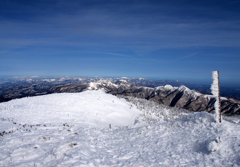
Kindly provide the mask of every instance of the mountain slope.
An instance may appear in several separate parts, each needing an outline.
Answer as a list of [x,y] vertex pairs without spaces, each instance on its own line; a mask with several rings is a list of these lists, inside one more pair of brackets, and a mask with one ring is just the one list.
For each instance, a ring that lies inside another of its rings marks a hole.
[[[149,125],[143,118],[148,110],[155,106],[153,103],[146,103],[146,110],[139,110],[140,105],[135,105],[117,97],[100,91],[86,91],[81,93],[67,93],[47,95],[25,98],[14,100],[0,104],[0,128],[8,127],[8,133],[0,137],[0,166],[36,166],[40,167],[57,166],[227,166],[240,166],[240,136],[239,132],[240,128],[239,124],[227,122],[223,120],[222,125],[216,122],[213,115],[205,112],[186,114],[180,118],[168,122],[163,120],[153,122]],[[123,126],[108,127],[109,120],[105,120],[109,115],[117,124]],[[158,116],[160,119],[163,113],[171,115],[171,112],[178,112],[176,108],[164,112],[159,112]],[[128,122],[126,119],[126,112],[132,113]],[[153,114],[148,114],[149,120]],[[122,115],[125,116],[124,118],[118,117]],[[165,110],[159,107],[160,111]]]
[[[3,103],[0,104],[1,115],[4,115],[5,118],[9,118],[15,122],[22,125],[26,123],[33,125],[40,124],[48,124],[52,123],[59,124],[65,123],[70,124],[78,124],[95,127],[108,127],[111,123],[113,127],[116,126],[123,126],[128,125],[134,122],[134,118],[138,116],[141,112],[133,106],[130,110],[130,104],[127,103],[125,99],[120,99],[115,96],[105,93],[101,91],[89,91],[91,90],[80,93],[70,93],[52,94],[33,97],[18,99]],[[117,115],[118,119],[115,119]]]

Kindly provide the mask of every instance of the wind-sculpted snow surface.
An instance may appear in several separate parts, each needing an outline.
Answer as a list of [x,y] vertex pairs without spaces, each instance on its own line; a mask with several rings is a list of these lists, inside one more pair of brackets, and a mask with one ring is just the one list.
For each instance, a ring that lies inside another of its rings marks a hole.
[[[55,166],[134,166],[228,166],[240,166],[240,125],[236,123],[231,123],[223,120],[222,124],[216,123],[213,115],[205,112],[195,113],[190,114],[184,111],[179,111],[161,106],[153,106],[157,104],[151,101],[147,105],[142,104],[143,100],[131,99],[125,100],[105,93],[100,91],[87,91],[82,93],[68,94],[59,94],[47,95],[16,100],[0,104],[0,128],[6,132],[0,137],[0,166],[42,166],[46,167]],[[109,120],[115,121],[112,128],[108,128]],[[150,119],[152,114],[152,120],[149,125],[144,117],[146,116]],[[166,117],[167,111],[172,120],[161,119]],[[153,111],[156,109],[159,110],[159,115]],[[160,112],[161,108],[165,111]]]

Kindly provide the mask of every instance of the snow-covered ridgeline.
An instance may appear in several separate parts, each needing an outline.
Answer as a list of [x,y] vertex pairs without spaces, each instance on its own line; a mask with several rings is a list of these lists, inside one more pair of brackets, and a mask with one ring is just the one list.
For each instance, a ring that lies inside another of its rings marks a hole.
[[108,88],[115,89],[117,89],[121,87],[125,89],[129,89],[131,87],[132,83],[130,83],[127,81],[123,79],[118,80],[116,81],[112,79],[101,79],[99,80],[94,82],[90,82],[89,85],[88,89],[91,90],[95,90],[102,89],[106,91],[107,91]]
[[[211,95],[204,95],[194,90],[190,90],[185,86],[175,87],[168,85],[156,87],[155,88],[149,87],[137,86],[140,85],[149,85],[154,86],[150,83],[155,83],[148,80],[136,78],[110,78],[106,79],[102,78],[82,78],[80,82],[78,77],[71,80],[67,80],[70,78],[65,78],[61,85],[61,82],[56,80],[52,85],[45,86],[45,80],[43,85],[39,84],[21,87],[15,86],[16,91],[12,91],[10,87],[2,91],[6,93],[5,94],[2,99],[2,101],[7,101],[11,99],[21,98],[25,93],[25,96],[35,96],[43,94],[57,93],[76,92],[80,92],[88,90],[93,90],[102,89],[106,92],[114,95],[124,93],[131,93],[131,95],[139,97],[142,96],[141,98],[149,99],[149,96],[153,97],[154,92],[156,96],[155,100],[160,98],[159,103],[176,107],[188,109],[192,111],[204,111],[213,112],[214,108],[214,103],[212,103],[215,98]],[[222,113],[229,115],[235,115],[240,113],[240,101],[235,99],[225,98],[221,97],[222,107],[223,108]]]
[[[193,111],[203,111],[214,112],[214,104],[216,97],[213,95],[209,95],[203,94],[194,90],[190,90],[190,89],[183,85],[179,87],[174,87],[170,85],[160,86],[154,88],[134,85],[129,82],[112,80],[98,80],[100,81],[90,83],[89,89],[93,90],[102,89],[106,92],[112,94],[117,95],[117,94],[136,97],[140,98],[149,99],[160,103],[169,106],[180,108],[184,108]],[[219,97],[222,103],[222,108],[223,108],[222,112],[227,115],[231,115],[236,114],[240,112],[240,101],[223,97]]]
[[[135,85],[128,81],[123,79],[118,80],[110,79],[101,79],[94,82],[90,82],[89,85],[88,89],[91,90],[95,90],[108,88],[117,89],[121,88],[126,90],[131,89],[141,89],[139,88],[147,89],[151,89],[154,91],[159,91],[157,90],[163,91],[167,91],[171,92],[178,91],[183,92],[190,95],[190,97],[194,97],[203,96],[207,98],[211,98],[214,96],[215,98],[215,95],[209,95],[203,94],[197,91],[189,89],[189,88],[183,85],[182,85],[178,87],[170,85],[160,86],[154,88],[142,86],[139,86]],[[227,98],[225,97],[220,97],[221,100],[227,100]],[[213,88],[214,87],[214,91],[215,92],[218,90],[216,89],[215,88],[217,86],[214,86],[213,85],[215,84],[212,84]],[[217,81],[215,79],[214,83]]]
[[[179,87],[174,87],[170,85],[160,86],[154,88],[150,87],[140,86],[126,79],[120,78],[122,79],[104,79],[92,80],[90,82],[83,84],[72,84],[58,85],[51,88],[50,91],[51,93],[74,92],[79,92],[87,90],[97,90],[101,89],[106,92],[110,94],[116,95],[118,94],[137,97],[157,101],[162,104],[174,107],[183,108],[193,111],[201,111],[214,112],[214,105],[215,97],[212,95],[206,95],[194,90],[190,90],[190,89],[183,85]],[[222,112],[227,115],[235,115],[240,113],[240,101],[235,99],[221,97],[222,107],[223,108]]]
[[[89,85],[88,89],[91,90],[105,89],[110,88],[114,90],[115,89],[119,89],[120,87],[126,90],[130,89],[132,85],[133,84],[127,81],[122,79],[116,82],[116,80],[114,83],[112,79],[101,79],[95,82],[90,82]],[[153,88],[141,86],[138,86],[134,85],[134,89],[141,89],[139,88],[148,89],[152,89],[153,91],[162,90],[166,90],[170,92],[176,91],[177,90],[181,92],[184,92],[192,96],[193,97],[204,95],[200,93],[190,89],[183,85],[179,87],[174,87],[170,85],[160,86]]]

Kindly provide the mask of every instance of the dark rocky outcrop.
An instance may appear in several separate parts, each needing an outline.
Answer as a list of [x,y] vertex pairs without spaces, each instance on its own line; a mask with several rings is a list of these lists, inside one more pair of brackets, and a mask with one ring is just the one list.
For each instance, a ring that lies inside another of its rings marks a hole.
[[48,92],[51,93],[60,93],[69,92],[67,93],[81,92],[87,90],[88,86],[88,84],[66,84],[62,85],[59,85],[51,87]]

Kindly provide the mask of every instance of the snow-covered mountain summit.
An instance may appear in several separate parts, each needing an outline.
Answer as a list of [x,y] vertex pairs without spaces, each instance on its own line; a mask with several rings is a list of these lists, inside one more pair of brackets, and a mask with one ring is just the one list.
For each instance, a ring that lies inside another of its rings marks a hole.
[[98,91],[91,91],[89,90],[84,92],[78,93],[70,93],[52,94],[33,97],[18,99],[13,100],[5,103],[1,103],[0,106],[1,115],[23,125],[26,124],[30,125],[43,124],[60,124],[64,123],[71,124],[80,124],[85,127],[91,126],[92,127],[107,127],[110,123],[112,127],[117,126],[125,126],[130,125],[134,122],[134,118],[138,116],[141,112],[135,107],[130,105],[126,100],[117,98],[117,97],[106,93],[100,90]]
[[[192,113],[187,112],[173,108],[165,107],[155,102],[128,96],[128,102],[124,99],[108,94],[102,88],[98,90],[89,90],[79,93],[59,93],[12,100],[8,102],[0,103],[0,166],[36,166],[40,167],[61,166],[230,166],[240,166],[239,156],[240,152],[240,136],[239,132],[240,128],[238,123],[231,123],[223,120],[222,125],[216,122],[213,115],[206,112]],[[178,90],[167,87],[161,89],[172,92]],[[149,89],[145,87],[141,89]],[[107,86],[114,86],[110,84]]]

